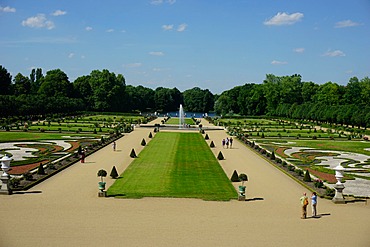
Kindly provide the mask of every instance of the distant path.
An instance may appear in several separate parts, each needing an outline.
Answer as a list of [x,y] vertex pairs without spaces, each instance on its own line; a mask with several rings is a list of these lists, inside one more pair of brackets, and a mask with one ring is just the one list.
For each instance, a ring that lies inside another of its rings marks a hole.
[[[108,174],[114,164],[120,174],[132,160],[128,155],[133,147],[138,154],[143,148],[140,144],[143,137],[148,142],[148,136],[152,129],[144,128],[137,128],[117,141],[117,151],[113,152],[112,147],[108,146],[88,157],[85,164],[78,163],[35,187],[27,193],[0,197],[2,212],[0,220],[2,224],[0,239],[0,246],[12,247],[23,246],[183,246],[271,246],[370,246],[370,237],[368,233],[370,226],[370,205],[363,202],[344,205],[336,205],[327,200],[319,199],[318,212],[323,214],[321,218],[301,220],[299,198],[305,189],[275,168],[262,158],[235,139],[233,149],[221,149],[221,140],[226,137],[226,132],[222,130],[207,131],[207,133],[217,146],[212,150],[215,154],[222,151],[226,159],[219,162],[229,178],[235,168],[239,173],[246,173],[250,180],[247,184],[247,201],[214,202],[191,199],[158,198],[130,199],[97,198],[98,182],[97,171],[102,168],[107,170]],[[115,181],[108,176],[106,180],[108,186]],[[203,119],[202,125],[209,124]]]

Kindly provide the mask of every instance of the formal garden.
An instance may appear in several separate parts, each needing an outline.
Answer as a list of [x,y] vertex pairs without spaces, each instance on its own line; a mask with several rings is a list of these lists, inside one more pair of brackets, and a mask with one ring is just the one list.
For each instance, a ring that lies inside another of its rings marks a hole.
[[145,123],[154,118],[134,115],[129,116],[105,114],[107,115],[95,114],[88,115],[80,115],[65,117],[49,117],[44,120],[25,121],[23,120],[12,119],[11,123],[9,119],[2,119],[2,121],[7,123],[1,132],[0,139],[0,154],[8,156],[12,158],[10,173],[11,177],[10,184],[13,190],[23,190],[27,189],[73,164],[81,160],[81,156],[86,156],[96,151],[133,130],[135,124]]
[[169,197],[198,198],[206,200],[219,200],[223,201],[237,198],[237,194],[233,186],[210,149],[203,136],[199,133],[165,132],[158,132],[138,156],[107,191],[107,195],[122,198],[161,197]]
[[[345,169],[345,193],[351,195],[369,197],[370,185],[370,143],[366,136],[344,128],[328,128],[317,126],[310,124],[298,123],[282,120],[245,118],[243,119],[217,119],[213,120],[215,124],[225,126],[228,130],[230,134],[238,136],[238,138],[269,159],[285,171],[291,175],[306,183],[314,189],[320,191],[322,195],[332,195],[332,188],[337,181],[335,177],[335,172],[334,168],[341,164]],[[308,181],[303,181],[307,172],[315,178]],[[327,191],[325,187],[329,187]]]

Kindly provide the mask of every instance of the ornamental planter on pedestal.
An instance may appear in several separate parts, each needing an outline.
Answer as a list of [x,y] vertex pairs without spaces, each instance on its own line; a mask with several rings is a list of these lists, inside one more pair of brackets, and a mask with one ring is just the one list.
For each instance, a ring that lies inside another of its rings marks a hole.
[[98,176],[102,179],[100,180],[102,181],[98,182],[99,190],[98,196],[101,197],[105,197],[106,195],[105,187],[106,183],[106,182],[103,181],[103,177],[106,177],[107,176],[107,172],[103,169],[102,169],[98,171],[97,176]]
[[245,201],[246,196],[245,192],[246,188],[246,186],[244,186],[244,182],[247,181],[248,181],[248,179],[247,175],[242,173],[242,174],[239,175],[239,181],[243,182],[242,183],[241,187],[240,185],[239,187],[238,196],[238,200],[241,201]]

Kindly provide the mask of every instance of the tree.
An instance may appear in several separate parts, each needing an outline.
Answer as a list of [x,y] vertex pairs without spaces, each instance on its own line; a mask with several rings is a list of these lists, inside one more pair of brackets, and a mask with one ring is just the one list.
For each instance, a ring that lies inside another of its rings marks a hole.
[[41,84],[38,93],[44,95],[48,97],[53,96],[62,96],[69,97],[72,91],[72,86],[69,81],[67,76],[64,72],[59,69],[54,69],[56,70],[51,70],[47,72],[46,76],[42,79],[41,80]]
[[42,69],[40,68],[36,68],[38,69],[32,69],[30,76],[31,86],[31,93],[33,94],[37,94],[38,91],[40,86],[41,81],[43,78]]
[[7,69],[0,65],[0,94],[2,95],[11,94],[11,86],[12,76],[8,73]]
[[14,81],[14,94],[17,95],[25,94],[29,94],[31,90],[31,82],[29,78],[24,76],[20,73],[18,73],[14,78],[13,83]]

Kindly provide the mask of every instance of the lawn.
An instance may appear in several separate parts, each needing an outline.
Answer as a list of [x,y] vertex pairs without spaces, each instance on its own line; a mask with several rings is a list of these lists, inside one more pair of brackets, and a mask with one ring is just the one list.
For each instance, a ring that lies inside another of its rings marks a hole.
[[[179,118],[174,117],[176,118],[171,118],[165,123],[168,124],[179,125]],[[184,121],[185,125],[186,124],[194,125],[195,124],[193,120],[194,119],[189,118],[185,118]]]
[[0,142],[24,141],[48,140],[66,140],[65,136],[76,136],[80,137],[83,136],[92,138],[97,137],[95,138],[100,138],[100,135],[95,135],[91,134],[87,135],[81,134],[59,133],[51,133],[29,132],[10,131],[8,132],[0,132]]
[[108,196],[121,196],[125,198],[158,197],[197,198],[208,200],[228,200],[237,198],[237,193],[208,146],[201,134],[197,133],[180,133],[162,132],[156,134],[152,140],[132,163],[115,183],[107,191]]

